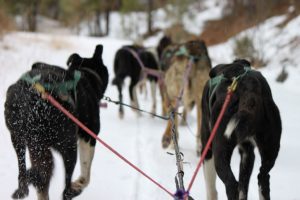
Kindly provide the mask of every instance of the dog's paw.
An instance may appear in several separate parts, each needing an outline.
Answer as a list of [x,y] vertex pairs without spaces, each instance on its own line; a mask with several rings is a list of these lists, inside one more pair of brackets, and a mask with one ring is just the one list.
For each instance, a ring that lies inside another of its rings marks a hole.
[[168,147],[169,147],[169,146],[171,142],[171,137],[167,135],[164,135],[162,139],[162,146],[164,149]]
[[124,118],[124,112],[121,112],[120,110],[119,114],[119,118],[122,119]]
[[201,149],[197,149],[196,151],[197,157],[200,157],[201,155]]
[[153,118],[155,114],[156,116],[156,107],[152,107],[151,112],[153,114],[152,116]]
[[89,182],[86,178],[80,177],[74,182],[72,182],[71,187],[73,190],[83,190],[83,188],[85,188],[88,184]]
[[196,144],[196,152],[198,157],[202,156],[201,155],[202,147],[202,143],[200,138],[201,137],[197,135]]
[[29,191],[28,187],[24,188],[21,189],[19,188],[12,194],[12,198],[15,199],[22,199],[26,197],[27,195],[28,197]]
[[63,193],[63,200],[71,200],[75,197],[81,194],[82,190],[76,190],[72,188],[68,188],[70,189],[65,189]]

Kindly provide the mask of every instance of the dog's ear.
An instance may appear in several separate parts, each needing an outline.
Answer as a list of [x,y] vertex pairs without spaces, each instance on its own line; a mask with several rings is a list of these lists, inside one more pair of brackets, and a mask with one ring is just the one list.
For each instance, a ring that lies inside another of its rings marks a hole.
[[81,58],[78,54],[74,53],[75,54],[70,55],[67,61],[67,65],[69,68],[69,69],[73,68],[71,69],[75,68],[74,69],[79,67],[81,65],[83,58]]
[[34,64],[33,62],[31,69],[36,69],[40,68],[41,65],[44,65],[40,62],[35,62]]
[[96,46],[95,51],[93,57],[93,58],[97,59],[102,58],[103,49],[103,45],[100,44]]

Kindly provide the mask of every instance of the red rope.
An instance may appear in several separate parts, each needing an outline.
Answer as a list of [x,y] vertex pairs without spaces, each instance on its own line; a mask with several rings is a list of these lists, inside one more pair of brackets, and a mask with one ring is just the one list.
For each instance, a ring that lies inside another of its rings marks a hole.
[[45,92],[43,92],[42,95],[44,97],[52,104],[58,109],[64,113],[67,116],[75,123],[81,128],[94,138],[118,157],[128,164],[130,166],[140,173],[160,188],[166,192],[171,196],[174,197],[174,195],[160,184],[153,179],[136,166],[133,164],[119,153],[106,143],[102,140],[92,131],[88,128],[82,123],[73,115],[68,111],[58,102],[49,94]]
[[213,128],[207,143],[201,155],[200,160],[195,171],[191,180],[188,187],[187,193],[189,193],[197,175],[203,162],[208,151],[211,145],[213,139],[216,133],[222,119],[228,105],[230,101],[231,97],[233,93],[233,91],[232,90],[228,90],[225,100],[219,115],[215,124]]

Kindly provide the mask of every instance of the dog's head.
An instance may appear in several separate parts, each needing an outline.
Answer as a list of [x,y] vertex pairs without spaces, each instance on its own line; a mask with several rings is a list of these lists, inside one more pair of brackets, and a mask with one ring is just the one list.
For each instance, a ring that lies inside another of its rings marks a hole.
[[205,42],[202,40],[198,40],[192,40],[185,43],[184,45],[187,50],[189,58],[193,58],[194,63],[198,66],[203,69],[208,69],[210,70],[212,66],[211,67],[211,62]]
[[67,65],[69,70],[79,70],[82,68],[89,68],[95,70],[97,70],[98,67],[102,67],[103,65],[105,67],[102,60],[103,46],[101,45],[97,45],[96,47],[92,58],[84,58],[79,55],[76,53],[71,54],[68,59],[67,61]]
[[208,57],[208,53],[206,45],[204,41],[202,40],[192,40],[185,43],[185,46],[187,50],[189,55],[195,57],[196,60],[201,58],[202,57]]
[[74,53],[70,55],[67,61],[68,70],[72,71],[75,70],[79,70],[79,68],[80,68],[84,58],[83,58],[76,53]]
[[106,89],[108,84],[108,72],[107,68],[104,64],[102,58],[103,48],[104,47],[100,44],[96,46],[93,56],[90,58],[84,58],[79,55],[75,53],[71,55],[70,56],[67,61],[68,69],[71,72],[75,70],[84,71],[88,73],[90,73],[95,76],[99,76],[98,80],[99,79],[101,79],[101,83],[103,92],[103,94]]

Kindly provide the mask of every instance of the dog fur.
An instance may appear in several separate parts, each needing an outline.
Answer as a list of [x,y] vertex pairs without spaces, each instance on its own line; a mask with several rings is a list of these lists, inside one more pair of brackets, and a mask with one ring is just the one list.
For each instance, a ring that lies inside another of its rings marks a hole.
[[[5,116],[6,124],[11,134],[11,140],[17,155],[19,169],[18,182],[18,189],[13,193],[12,198],[17,199],[24,198],[29,194],[28,185],[33,184],[37,191],[38,200],[48,200],[50,181],[54,165],[51,149],[56,150],[62,157],[65,168],[65,188],[62,195],[64,200],[69,200],[80,194],[85,186],[89,183],[90,177],[90,170],[94,152],[95,140],[82,130],[77,127],[71,120],[47,101],[43,99],[39,93],[34,89],[32,84],[20,78],[16,83],[12,84],[8,89],[5,105]],[[78,54],[74,54],[68,59],[69,67],[67,70],[59,67],[42,63],[35,63],[27,74],[31,77],[40,76],[39,83],[43,85],[52,84],[59,84],[73,80],[75,70],[80,71],[81,77],[77,84],[76,89],[62,93],[59,90],[53,89],[47,91],[69,111],[94,132],[98,133],[100,129],[99,102],[105,92],[108,82],[108,71],[102,61],[102,53],[103,49],[102,45],[97,45],[96,49],[92,58],[81,58]],[[71,184],[73,172],[77,159],[77,146],[78,138],[81,166],[81,174],[78,180]],[[31,169],[26,169],[26,160],[25,158],[26,148],[28,148],[31,162]]]
[[[168,54],[171,47],[173,53],[168,55],[166,59],[167,60],[167,64],[165,68],[165,83],[166,87],[164,93],[164,98],[163,98],[165,110],[169,112],[171,108],[176,108],[176,103],[179,96],[180,91],[183,86],[184,82],[184,74],[187,68],[188,63],[191,56],[195,57],[194,58],[191,70],[189,74],[187,82],[184,88],[184,91],[182,99],[183,100],[184,114],[183,118],[184,122],[186,117],[186,112],[190,111],[196,104],[197,112],[197,142],[200,143],[201,112],[201,105],[202,91],[206,81],[209,79],[209,72],[211,68],[211,63],[206,46],[204,42],[200,40],[193,40],[180,45],[169,45],[164,51],[162,56],[162,60],[165,60],[164,55]],[[162,139],[162,144],[163,148],[167,148],[170,144],[172,135],[172,124],[170,119],[168,123]],[[185,47],[187,49],[189,56],[185,55],[176,55],[176,53],[181,47]],[[177,115],[175,115],[175,126],[177,131],[178,122]],[[173,49],[177,49],[176,51]]]
[[[158,64],[154,56],[151,52],[146,51],[143,47],[135,45],[129,45],[121,48],[117,51],[115,56],[114,63],[114,70],[115,76],[112,83],[117,86],[119,94],[119,100],[121,103],[119,109],[119,117],[122,118],[124,117],[123,100],[122,88],[124,83],[124,79],[128,76],[131,80],[129,87],[129,93],[132,106],[139,108],[139,104],[138,102],[136,90],[138,83],[142,83],[144,72],[142,71],[142,67],[137,60],[128,49],[132,50],[138,54],[145,67],[156,70],[158,70]],[[151,75],[147,75],[147,79],[150,81],[151,87],[152,104],[152,108],[151,112],[156,114],[156,89],[157,77]],[[139,112],[136,113],[140,114]]]
[[[245,60],[237,60],[230,64],[224,64],[218,65],[210,71],[210,77],[214,78],[222,74],[224,77],[215,87],[215,93],[210,86],[210,80],[206,84],[203,92],[202,107],[202,119],[201,136],[203,146],[206,145],[212,129],[217,119],[226,96],[228,87],[232,82],[233,78],[243,74],[239,79],[237,87],[233,94],[229,104],[214,138],[204,162],[204,170],[207,192],[207,200],[213,200],[217,199],[217,193],[215,185],[216,173],[225,184],[227,196],[229,200],[246,200],[247,196],[250,177],[253,169],[255,155],[254,154],[254,147],[257,146],[261,157],[261,165],[258,177],[259,192],[260,200],[266,200],[270,199],[269,172],[273,167],[280,148],[281,124],[280,113],[272,97],[271,90],[266,80],[259,71],[251,70],[245,73],[246,67],[250,67],[250,63]],[[238,182],[235,178],[231,169],[230,164],[232,154],[235,147],[238,147],[241,158],[239,177]]]

